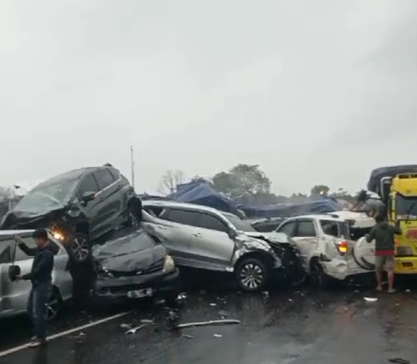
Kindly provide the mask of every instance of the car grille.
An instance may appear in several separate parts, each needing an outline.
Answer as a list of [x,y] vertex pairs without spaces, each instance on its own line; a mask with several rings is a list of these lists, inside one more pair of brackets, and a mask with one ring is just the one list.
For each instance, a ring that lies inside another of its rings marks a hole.
[[113,271],[109,271],[113,276],[115,278],[143,275],[154,273],[161,271],[163,268],[163,261],[152,266],[142,270],[139,270],[127,272]]

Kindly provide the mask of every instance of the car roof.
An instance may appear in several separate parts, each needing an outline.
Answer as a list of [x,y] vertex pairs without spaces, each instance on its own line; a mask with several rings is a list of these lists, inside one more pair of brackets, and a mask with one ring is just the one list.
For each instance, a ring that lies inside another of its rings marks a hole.
[[308,219],[321,220],[325,219],[326,220],[342,222],[344,221],[343,219],[335,216],[324,214],[311,214],[309,215],[302,215],[296,216],[286,219],[283,223],[288,221],[291,220],[304,218]]
[[65,180],[76,180],[78,179],[86,173],[90,171],[102,167],[83,167],[85,168],[81,168],[68,171],[52,177],[39,184],[36,186],[47,185]]
[[216,213],[224,213],[220,211],[210,207],[188,203],[184,203],[175,201],[159,200],[145,200],[141,202],[143,206],[151,205],[152,206],[169,207],[173,208],[177,207],[178,208],[183,208],[193,210],[204,211]]

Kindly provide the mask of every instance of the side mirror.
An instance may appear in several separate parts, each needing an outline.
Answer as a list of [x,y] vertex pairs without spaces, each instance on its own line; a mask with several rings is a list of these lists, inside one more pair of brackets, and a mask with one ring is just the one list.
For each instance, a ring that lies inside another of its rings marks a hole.
[[229,229],[228,231],[228,235],[230,239],[235,240],[237,236],[237,232],[233,229]]
[[96,193],[91,191],[87,192],[85,192],[82,196],[82,200],[84,203],[88,203],[90,201],[94,200],[95,198]]

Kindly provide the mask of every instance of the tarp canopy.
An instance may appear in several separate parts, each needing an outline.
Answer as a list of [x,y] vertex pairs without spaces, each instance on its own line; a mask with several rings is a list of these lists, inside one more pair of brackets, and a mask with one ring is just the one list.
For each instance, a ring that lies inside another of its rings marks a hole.
[[332,212],[340,210],[341,208],[340,204],[335,199],[329,198],[324,198],[320,200],[312,201],[302,203],[266,205],[264,206],[254,206],[238,205],[237,207],[245,213],[249,217],[288,217],[306,214],[318,214]]
[[219,193],[217,192],[205,183],[203,182],[198,181],[177,185],[177,191],[166,197],[169,199],[179,201],[179,202],[190,203],[211,207],[225,212],[229,212],[234,214],[238,214],[238,210],[233,202]]
[[417,165],[399,165],[395,166],[384,167],[378,168],[372,171],[367,185],[367,189],[373,192],[380,193],[380,184],[381,178],[386,177],[393,177],[398,174],[403,173],[417,173]]

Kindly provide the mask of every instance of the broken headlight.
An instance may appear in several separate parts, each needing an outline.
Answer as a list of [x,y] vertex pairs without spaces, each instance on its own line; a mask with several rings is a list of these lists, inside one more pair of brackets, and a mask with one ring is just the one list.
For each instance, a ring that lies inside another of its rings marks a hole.
[[99,276],[103,278],[114,278],[114,275],[108,270],[104,267],[99,267],[98,272],[97,270],[98,276]]
[[173,259],[170,255],[166,255],[164,259],[163,272],[167,273],[172,271],[175,270],[175,263]]

